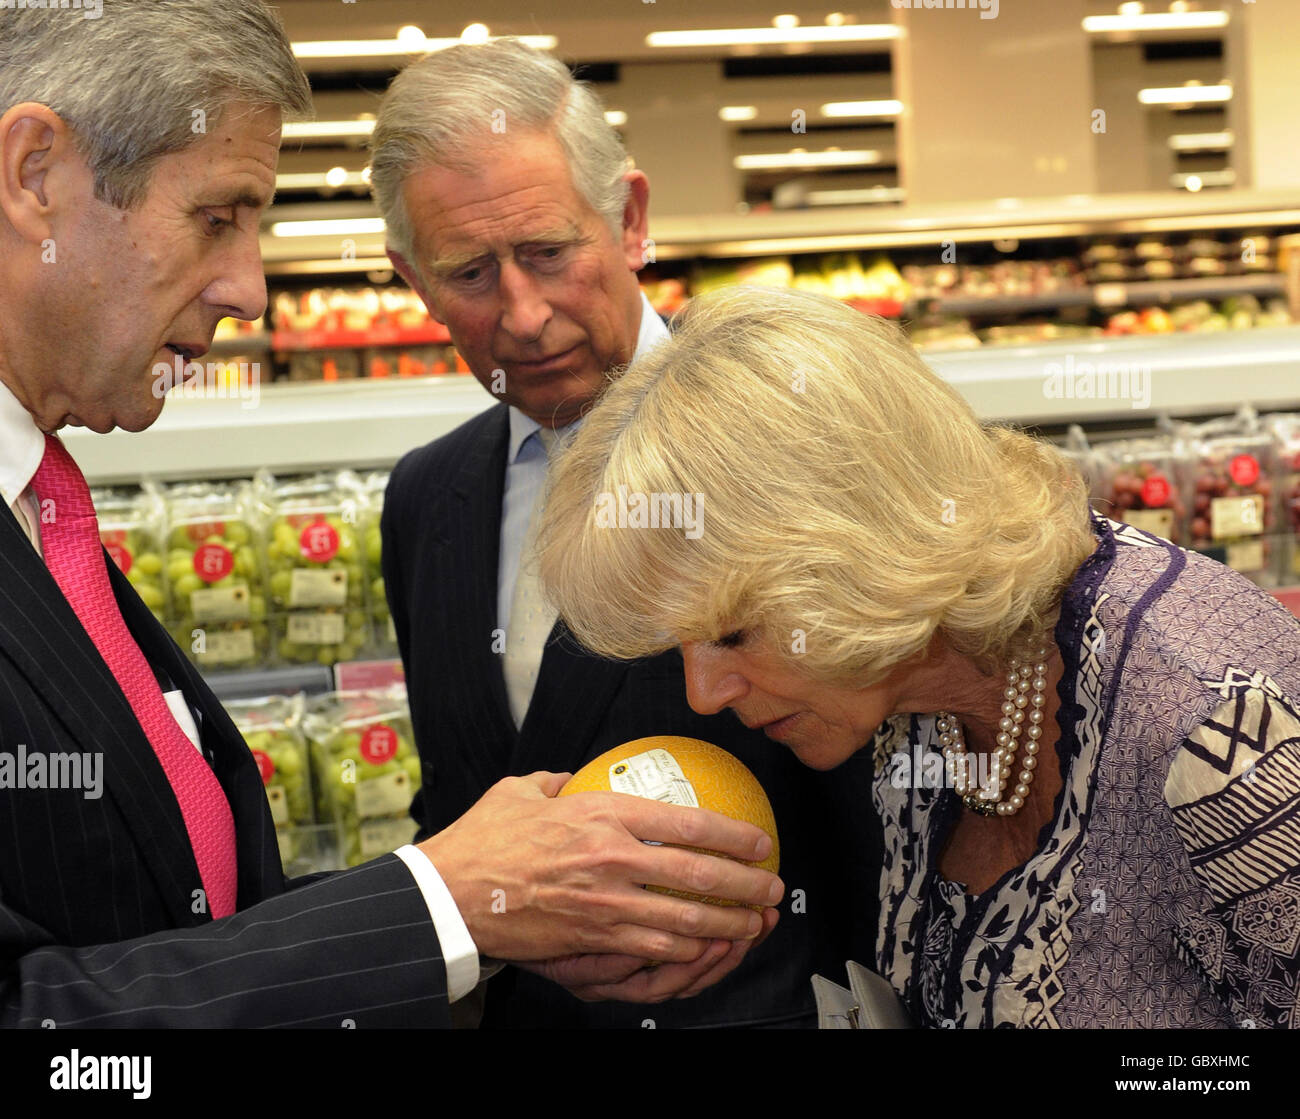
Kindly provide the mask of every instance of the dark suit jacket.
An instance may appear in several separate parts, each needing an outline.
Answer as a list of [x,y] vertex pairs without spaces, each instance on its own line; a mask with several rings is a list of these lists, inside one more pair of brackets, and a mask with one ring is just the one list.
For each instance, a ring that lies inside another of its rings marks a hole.
[[446,1025],[445,968],[425,903],[408,869],[393,855],[341,874],[286,881],[259,772],[240,736],[214,696],[108,557],[103,555],[126,623],[158,676],[182,690],[201,727],[201,743],[232,808],[237,834],[238,912],[214,922],[195,901],[202,886],[179,806],[152,748],[121,690],[7,505],[0,501],[0,751],[103,753],[103,796],[87,800],[82,789],[0,788],[0,1024],[74,1026],[339,1026]]
[[383,517],[383,559],[388,597],[407,675],[414,729],[424,768],[424,784],[411,809],[425,836],[450,824],[500,778],[539,770],[574,771],[605,750],[648,735],[677,734],[711,741],[735,754],[755,773],[773,802],[787,894],[778,928],[729,978],[693,999],[645,1007],[625,1003],[585,1004],[528,973],[509,969],[491,983],[484,1026],[553,1027],[639,1026],[649,1017],[659,1026],[812,1024],[813,1004],[809,980],[815,970],[839,976],[847,957],[873,958],[880,839],[870,795],[870,759],[860,754],[832,773],[818,773],[802,766],[786,748],[748,730],[730,713],[707,718],[693,713],[686,702],[681,657],[676,651],[634,664],[605,661],[583,651],[558,622],[543,658],[533,698],[520,731],[509,714],[500,656],[492,652],[492,631],[497,627],[497,582],[501,507],[508,437],[508,408],[502,403],[446,436],[405,456],[391,477]]

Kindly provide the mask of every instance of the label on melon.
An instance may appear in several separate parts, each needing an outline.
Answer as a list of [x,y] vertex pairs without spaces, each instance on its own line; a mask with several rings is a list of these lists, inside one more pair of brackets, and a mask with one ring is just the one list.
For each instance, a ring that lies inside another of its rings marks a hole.
[[611,791],[633,795],[670,804],[689,807],[699,807],[699,802],[693,785],[686,777],[674,757],[665,749],[654,749],[618,761],[609,767],[609,787]]

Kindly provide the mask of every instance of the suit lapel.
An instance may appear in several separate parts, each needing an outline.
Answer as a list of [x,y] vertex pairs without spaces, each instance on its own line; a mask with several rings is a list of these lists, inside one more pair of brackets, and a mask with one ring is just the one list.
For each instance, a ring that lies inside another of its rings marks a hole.
[[[265,842],[274,827],[259,771],[239,732],[196,669],[162,627],[111,560],[106,560],[113,588],[127,625],[150,664],[165,673],[188,700],[197,704],[201,716],[200,739],[211,755],[211,768],[223,790],[234,817],[237,847],[239,908],[281,890],[283,877],[276,844]],[[279,879],[275,887],[269,886],[270,879]]]
[[442,529],[454,578],[444,586],[465,588],[465,594],[447,594],[449,630],[443,641],[459,645],[458,654],[465,661],[462,677],[475,681],[482,700],[456,705],[465,719],[461,731],[484,747],[471,763],[482,765],[480,776],[485,787],[499,779],[519,736],[510,713],[500,655],[494,652],[500,555],[501,510],[509,435],[508,407],[502,404],[487,414],[481,438],[474,440],[450,485],[449,516]]
[[202,886],[180,809],[163,770],[127,699],[46,567],[4,502],[0,504],[0,652],[7,656],[66,729],[78,750],[103,753],[105,792],[119,808],[124,827],[133,835],[140,858],[149,868],[173,920],[182,927],[196,923],[191,908],[192,891]]

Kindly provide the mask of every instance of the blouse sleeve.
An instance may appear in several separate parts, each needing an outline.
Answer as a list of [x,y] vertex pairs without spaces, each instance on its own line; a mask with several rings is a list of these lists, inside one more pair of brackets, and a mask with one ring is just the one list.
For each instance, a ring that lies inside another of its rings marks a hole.
[[1267,676],[1236,671],[1212,685],[1224,699],[1214,713],[1183,741],[1172,762],[1163,791],[1192,870],[1203,888],[1201,907],[1179,914],[1177,935],[1181,952],[1203,972],[1214,990],[1242,1027],[1300,1027],[1300,709]]

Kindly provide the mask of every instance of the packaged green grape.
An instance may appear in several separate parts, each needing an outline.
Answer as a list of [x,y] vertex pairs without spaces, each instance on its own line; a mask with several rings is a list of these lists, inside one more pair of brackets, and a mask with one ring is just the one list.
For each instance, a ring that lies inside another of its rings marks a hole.
[[101,541],[112,560],[131,583],[146,605],[160,622],[166,624],[168,619],[168,597],[164,574],[163,544],[164,536],[164,505],[157,489],[150,486],[137,491],[114,489],[92,490],[92,500],[96,510]]
[[172,487],[166,494],[167,547],[164,570],[172,601],[171,630],[174,638],[196,664],[205,669],[255,668],[267,661],[269,646],[267,593],[257,512],[247,483],[214,485],[195,484]]
[[305,724],[319,796],[318,805],[322,819],[333,819],[338,825],[344,862],[350,867],[391,851],[411,841],[418,829],[409,812],[411,801],[421,782],[421,766],[414,745],[404,688],[328,693],[309,701]]
[[367,586],[370,576],[359,532],[363,506],[356,492],[339,486],[334,477],[321,476],[262,487],[268,515],[265,560],[269,574],[270,603],[277,656],[284,662],[332,664],[353,659],[369,641]]

